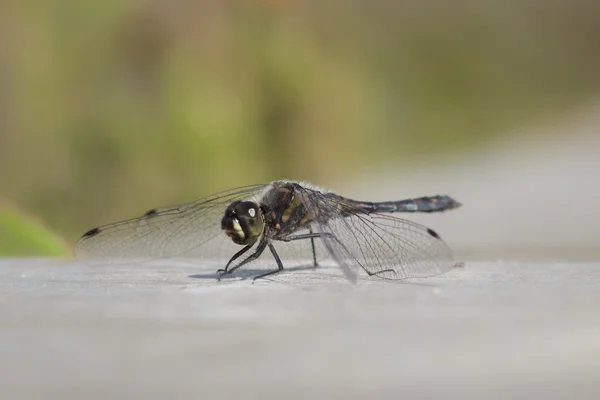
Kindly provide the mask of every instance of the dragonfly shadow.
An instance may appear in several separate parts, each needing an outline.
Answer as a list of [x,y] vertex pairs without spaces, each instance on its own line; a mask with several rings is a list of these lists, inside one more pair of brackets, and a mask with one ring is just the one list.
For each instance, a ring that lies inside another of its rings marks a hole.
[[[415,286],[426,287],[430,287],[432,288],[439,287],[439,284],[430,283],[424,282],[417,282],[413,280],[411,280],[411,278],[405,278],[407,279],[397,280],[388,280],[382,279],[379,281],[385,282],[390,284],[399,285]],[[417,278],[413,278],[412,279],[416,279]]]
[[[313,273],[325,278],[330,277],[335,278],[330,273],[332,268],[328,266],[318,266],[308,265],[306,266],[296,266],[285,268],[280,272],[259,279],[256,281],[275,282],[279,281],[278,277],[292,273],[296,273],[306,271],[309,273]],[[397,280],[383,279],[360,274],[358,283],[381,283],[393,285],[428,287],[433,289],[440,286],[436,283],[425,282],[418,278],[410,278]],[[270,271],[269,269],[261,268],[246,268],[237,270],[230,275],[221,277],[222,282],[231,281],[242,281],[251,280],[260,275]],[[215,272],[200,273],[196,274],[188,275],[188,278],[195,279],[212,280],[217,281],[216,269]],[[307,274],[302,274],[305,278]]]
[[[221,277],[221,280],[225,281],[230,280],[246,280],[254,278],[269,271],[268,269],[248,268],[241,268],[231,274]],[[270,280],[269,278],[290,272],[306,270],[315,270],[319,268],[311,265],[309,266],[298,266],[285,268],[280,272],[264,278],[264,280]],[[216,271],[211,273],[190,274],[188,277],[192,279],[200,279],[217,280],[217,276]]]

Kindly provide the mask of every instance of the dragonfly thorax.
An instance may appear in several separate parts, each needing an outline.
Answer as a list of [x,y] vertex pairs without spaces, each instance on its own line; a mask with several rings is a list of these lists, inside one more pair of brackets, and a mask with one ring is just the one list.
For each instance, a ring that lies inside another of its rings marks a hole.
[[234,243],[242,245],[246,245],[254,242],[262,235],[264,228],[264,222],[262,212],[259,206],[255,202],[249,201],[234,201],[227,208],[221,223],[221,227],[225,234],[231,238]]

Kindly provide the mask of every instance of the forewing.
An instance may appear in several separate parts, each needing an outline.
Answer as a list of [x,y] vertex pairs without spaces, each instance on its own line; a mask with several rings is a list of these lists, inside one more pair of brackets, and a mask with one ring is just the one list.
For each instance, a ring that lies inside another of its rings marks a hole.
[[258,194],[266,185],[253,185],[219,193],[192,203],[152,210],[140,217],[99,227],[91,230],[82,236],[75,246],[75,254],[78,259],[93,263],[116,263],[148,260],[171,257],[190,257],[199,256],[205,258],[219,257],[227,253],[231,255],[241,248],[222,233],[220,224],[225,210],[230,203],[236,200],[249,199]]
[[323,241],[336,260],[343,268],[349,278],[361,267],[368,273],[382,278],[395,280],[400,279],[430,277],[444,273],[452,269],[454,264],[452,253],[444,241],[432,230],[419,224],[388,214],[379,213],[365,214],[355,209],[356,205],[339,198],[331,198],[317,193],[311,197],[317,199],[316,205],[319,209],[319,227]]

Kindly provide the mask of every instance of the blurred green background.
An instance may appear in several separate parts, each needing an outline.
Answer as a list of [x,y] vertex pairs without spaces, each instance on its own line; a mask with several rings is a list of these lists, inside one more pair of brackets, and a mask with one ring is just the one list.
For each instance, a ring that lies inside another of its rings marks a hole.
[[90,227],[139,214],[156,206],[190,201],[218,190],[280,178],[301,179],[327,186],[367,169],[413,159],[432,160],[450,154],[475,151],[496,136],[564,114],[589,100],[600,88],[600,2],[586,1],[384,1],[166,1],[8,0],[0,4],[0,212],[15,217],[0,226],[0,254],[57,254],[47,247],[7,246],[14,239],[23,214],[35,215],[38,222],[70,243]]

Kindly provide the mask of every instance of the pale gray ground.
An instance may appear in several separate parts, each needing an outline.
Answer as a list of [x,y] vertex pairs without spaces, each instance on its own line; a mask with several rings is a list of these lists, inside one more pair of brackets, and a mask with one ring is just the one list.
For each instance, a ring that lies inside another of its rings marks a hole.
[[215,283],[213,270],[187,264],[162,264],[131,268],[91,268],[76,264],[57,265],[54,260],[1,260],[0,265],[0,399],[159,398],[224,398],[234,395],[260,399],[342,395],[346,398],[399,398],[405,395],[484,398],[596,398],[600,393],[600,263],[530,263],[472,262],[441,277],[398,284],[373,280],[360,280],[356,287],[346,281],[336,267],[292,271],[252,285],[251,281],[238,279]]
[[131,267],[91,268],[81,265],[45,260],[0,260],[0,399],[230,398],[259,399],[325,398],[441,398],[530,399],[541,398],[600,399],[600,209],[598,112],[557,130],[554,140],[509,141],[496,144],[478,155],[413,167],[406,176],[368,171],[367,177],[335,188],[342,195],[368,200],[386,200],[440,193],[453,195],[464,207],[446,214],[411,217],[437,230],[456,252],[458,259],[477,260],[438,278],[400,284],[363,279],[354,287],[341,278],[341,273],[334,267],[289,272],[252,285],[248,279],[215,283],[214,268],[170,263]]

